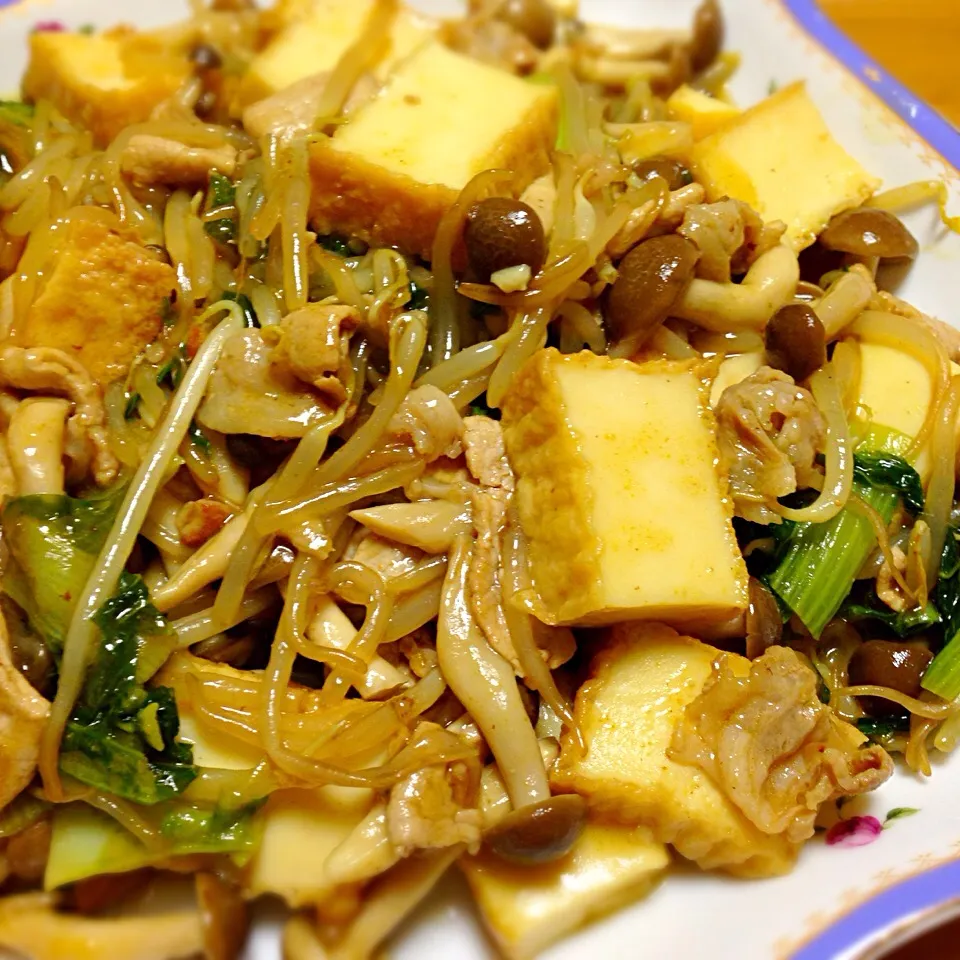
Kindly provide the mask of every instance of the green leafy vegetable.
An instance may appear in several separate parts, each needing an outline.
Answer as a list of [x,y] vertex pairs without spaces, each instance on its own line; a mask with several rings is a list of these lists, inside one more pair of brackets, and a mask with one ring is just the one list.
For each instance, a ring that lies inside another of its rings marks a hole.
[[126,394],[126,401],[123,414],[125,420],[129,421],[135,416],[138,406],[141,400],[141,395],[134,391]]
[[16,101],[6,101],[0,100],[0,126],[7,123],[22,127],[28,126],[32,120],[34,115],[34,105]]
[[846,603],[841,607],[840,615],[848,619],[857,620],[875,620],[883,623],[900,637],[905,637],[940,623],[941,617],[935,605],[931,601],[923,608],[916,608],[900,612],[895,612],[881,602],[872,591],[864,603]]
[[179,718],[174,693],[167,687],[144,688],[145,683],[165,660],[175,643],[164,618],[149,601],[147,588],[141,578],[124,572],[114,596],[107,600],[93,618],[102,635],[99,651],[88,672],[81,696],[65,732],[60,760],[61,770],[74,778],[105,791],[141,804],[155,804],[179,794],[196,776],[191,747],[176,740],[179,729]]
[[174,799],[142,811],[143,818],[158,830],[159,842],[149,848],[109,816],[82,803],[58,805],[54,811],[51,844],[44,881],[45,889],[52,889],[90,877],[108,873],[122,873],[148,866],[170,857],[198,853],[230,854],[240,867],[251,857],[259,841],[262,819],[256,815],[263,802],[256,802],[231,810],[220,808],[206,808]]
[[[235,187],[229,178],[216,171],[211,171],[209,177],[209,188],[207,196],[207,211],[214,213],[222,208],[233,207],[236,197]],[[231,211],[230,215],[210,219],[205,221],[204,228],[208,235],[218,242],[225,244],[236,240],[236,226],[235,217]]]
[[924,498],[922,482],[916,470],[901,457],[883,452],[858,452],[854,458],[854,477],[876,489],[884,489],[898,494],[907,510],[915,516],[922,512],[924,505]]
[[866,735],[873,738],[880,738],[890,736],[897,733],[909,731],[909,715],[898,716],[877,718],[871,717],[864,717],[857,720],[856,725],[859,730]]
[[158,386],[162,386],[167,379],[175,390],[181,381],[185,371],[183,348],[182,343],[176,352],[160,367],[155,379]]
[[[819,637],[827,623],[835,616],[852,588],[855,578],[877,541],[869,519],[849,507],[825,523],[798,523],[790,535],[778,565],[769,575],[767,582],[776,595],[798,616],[814,637]],[[877,489],[855,480],[854,492],[877,511],[888,523],[896,506],[897,495],[884,489]]]
[[206,221],[204,224],[204,230],[211,238],[220,243],[227,244],[236,239],[236,225],[234,219],[227,217]]
[[202,430],[195,422],[191,422],[189,429],[190,440],[205,456],[209,456],[212,450],[212,444],[210,440]]
[[161,301],[160,316],[165,328],[170,326],[176,321],[176,312],[174,308],[172,300],[170,296],[164,296]]
[[317,237],[317,243],[326,250],[337,255],[345,257],[350,256],[351,252],[347,238],[336,234],[322,235]]
[[944,645],[925,672],[922,681],[923,688],[947,700],[952,700],[960,696],[960,546],[958,542],[960,527],[950,525],[948,529],[942,553],[938,582],[933,593],[933,601],[940,613],[943,626]]
[[11,837],[21,832],[40,820],[50,811],[53,805],[49,802],[35,797],[25,790],[6,806],[0,813],[0,839]]
[[237,302],[244,314],[245,325],[249,328],[259,328],[260,324],[257,315],[249,298],[244,294],[231,291],[225,291],[221,294],[220,299]]
[[[875,534],[869,520],[850,506],[826,523],[800,523],[790,531],[785,550],[778,554],[779,563],[766,580],[773,591],[801,620],[814,637],[818,637],[828,622],[836,615],[853,586],[857,574],[876,544]],[[859,449],[855,455],[853,493],[870,506],[888,523],[900,499],[911,513],[923,510],[923,490],[918,474],[904,459],[890,450],[902,448],[902,435],[887,432],[872,439],[881,446],[875,449]],[[921,618],[932,622],[932,611],[920,611]]]
[[161,835],[171,842],[177,854],[213,853],[247,851],[251,853],[257,843],[259,833],[254,815],[265,801],[256,801],[235,809],[219,808],[208,808],[180,803],[172,805],[172,809],[162,819],[160,829]]
[[61,650],[77,598],[82,591],[114,520],[125,491],[125,485],[118,485],[96,497],[77,499],[62,495],[33,495],[16,498],[8,502],[3,512],[2,531],[9,553],[3,576],[4,591],[23,609],[31,625],[56,655]]
[[217,171],[211,171],[209,178],[209,188],[208,200],[210,209],[234,205],[236,197],[236,190],[230,179]]
[[417,285],[415,281],[411,280],[410,285],[411,296],[406,305],[410,310],[427,310],[429,306],[429,292],[424,288]]
[[952,525],[948,527],[942,553],[937,585],[933,594],[934,602],[940,612],[944,628],[945,641],[949,642],[960,633],[960,527]]

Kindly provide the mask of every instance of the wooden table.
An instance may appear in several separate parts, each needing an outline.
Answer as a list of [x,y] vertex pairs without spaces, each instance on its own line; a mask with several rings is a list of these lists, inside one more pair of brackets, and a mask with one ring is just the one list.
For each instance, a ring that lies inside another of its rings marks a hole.
[[820,0],[822,9],[853,39],[881,65],[960,128],[960,0]]

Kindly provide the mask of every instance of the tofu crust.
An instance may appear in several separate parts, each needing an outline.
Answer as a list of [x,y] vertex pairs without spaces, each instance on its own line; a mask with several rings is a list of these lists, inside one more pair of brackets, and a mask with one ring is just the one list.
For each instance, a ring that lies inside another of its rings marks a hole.
[[[456,185],[420,182],[409,175],[388,169],[362,155],[341,148],[335,136],[311,145],[310,168],[313,187],[310,212],[310,223],[320,234],[339,233],[357,237],[372,245],[395,247],[406,253],[431,259],[433,240],[440,220],[456,200],[465,183]],[[510,170],[514,175],[514,189],[518,193],[549,169],[556,129],[557,99],[545,92],[490,149],[475,159],[471,175],[497,168]],[[362,107],[356,117],[361,120],[364,111]]]
[[[603,603],[598,590],[601,544],[589,521],[592,511],[592,494],[587,465],[563,416],[564,401],[559,380],[549,374],[555,351],[539,351],[516,375],[502,406],[505,439],[510,460],[518,477],[516,496],[522,524],[530,532],[532,517],[550,517],[550,522],[536,525],[536,537],[527,536],[534,583],[546,607],[540,618],[561,621],[577,619],[584,611]],[[541,471],[542,462],[563,466],[548,473]]]
[[[190,73],[186,57],[151,48],[146,38],[138,37],[126,48],[127,30],[120,28],[100,35],[86,36],[56,32],[33,32],[29,39],[30,58],[22,83],[22,94],[29,101],[50,100],[66,118],[92,130],[97,146],[106,146],[128,126],[148,120],[157,105],[174,94]],[[100,59],[104,42],[118,44],[127,74],[127,83],[122,86],[101,86],[87,77],[83,69],[83,57]],[[84,48],[89,45],[89,54]]]
[[[680,854],[707,869],[721,869],[742,877],[765,877],[789,872],[800,849],[782,836],[763,833],[736,808],[701,770],[673,761],[666,752],[683,710],[702,690],[719,650],[660,624],[623,624],[612,628],[592,660],[589,678],[576,694],[575,717],[587,749],[582,753],[574,730],[564,729],[559,757],[550,780],[559,792],[575,792],[585,797],[595,817],[623,824],[649,826],[656,840],[673,845]],[[744,669],[749,671],[749,661],[742,657]]]
[[730,195],[751,205],[766,221],[781,220],[787,225],[786,241],[797,253],[812,244],[834,215],[865,203],[882,182],[868,173],[833,136],[802,81],[784,87],[696,143],[690,157],[693,170],[713,202]]
[[[686,361],[651,361],[641,364],[588,353],[562,355],[553,348],[540,351],[518,372],[502,404],[505,439],[510,460],[518,476],[516,496],[521,524],[527,537],[531,574],[543,607],[537,615],[550,623],[593,626],[632,620],[664,621],[699,635],[720,636],[736,630],[747,604],[747,571],[735,541],[726,477],[719,471],[713,417],[709,402],[711,364]],[[613,425],[588,407],[590,392],[576,410],[561,379],[574,371],[588,375],[596,388],[596,377],[614,375],[603,388],[644,409],[644,415]],[[687,436],[667,436],[657,417],[666,391],[672,392]],[[679,513],[666,518],[654,505],[667,475],[674,484],[665,495]],[[659,576],[655,558],[669,564],[671,577]],[[609,459],[611,446],[616,450],[615,462],[602,463],[601,455]],[[611,523],[609,518],[619,510],[623,523]],[[622,373],[630,378],[628,391],[623,386]],[[693,513],[682,513],[688,501]]]
[[172,267],[150,255],[142,246],[115,233],[100,222],[76,219],[68,225],[57,245],[56,263],[42,292],[33,303],[16,338],[20,346],[60,348],[78,360],[101,386],[124,375],[136,355],[159,334],[162,324],[161,304],[176,288],[176,275]]
[[560,860],[535,866],[510,864],[484,849],[477,856],[460,858],[459,865],[469,885],[485,923],[501,951],[510,960],[527,960],[587,923],[646,896],[670,864],[670,853],[643,828],[626,828],[616,825],[589,823],[571,851]]

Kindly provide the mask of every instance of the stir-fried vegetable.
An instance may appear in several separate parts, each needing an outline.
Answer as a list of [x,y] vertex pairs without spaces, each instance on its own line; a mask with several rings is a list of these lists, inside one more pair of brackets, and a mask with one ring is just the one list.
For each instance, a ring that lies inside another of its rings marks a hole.
[[960,696],[960,547],[958,543],[960,528],[951,525],[948,530],[942,556],[938,583],[934,595],[934,600],[942,619],[945,644],[924,674],[921,686],[947,700],[953,700]]
[[0,815],[0,840],[17,835],[46,816],[52,805],[48,802],[35,797],[25,791],[4,808]]
[[177,741],[179,718],[174,693],[166,687],[145,688],[144,684],[165,661],[175,643],[164,618],[149,601],[146,587],[141,578],[125,573],[120,580],[117,592],[101,608],[93,619],[101,633],[101,645],[86,679],[81,697],[65,732],[60,760],[60,770],[80,781],[138,803],[154,804],[180,793],[196,777],[191,747]]
[[871,595],[863,603],[851,602],[844,603],[840,610],[840,615],[851,620],[876,621],[883,624],[900,637],[906,637],[941,623],[941,616],[935,604],[929,601],[925,606],[895,612],[880,602],[873,591]]
[[99,874],[125,872],[147,866],[167,857],[197,854],[229,854],[239,864],[246,863],[260,839],[259,801],[234,808],[207,808],[175,800],[165,802],[150,810],[143,824],[150,838],[149,845],[104,813],[82,804],[71,804],[58,808],[54,814],[50,853],[44,884],[51,889]]
[[[856,577],[877,541],[870,519],[851,505],[827,523],[800,523],[792,530],[779,563],[766,580],[777,595],[801,620],[816,638],[840,609],[849,593]],[[855,458],[853,494],[888,523],[899,500],[914,513],[923,508],[922,486],[915,469],[900,457],[880,451],[858,451]]]
[[16,101],[0,101],[0,177],[12,174],[28,161],[31,151],[29,127],[35,109],[32,105]]
[[901,457],[882,452],[861,451],[855,455],[854,470],[854,478],[878,490],[886,490],[897,494],[908,511],[915,516],[922,512],[924,505],[923,485],[917,471]]
[[[211,171],[209,179],[210,184],[207,199],[207,210],[211,217],[205,221],[204,228],[208,235],[219,242],[224,244],[234,241],[236,237],[236,220],[232,211],[236,198],[236,188],[229,178],[216,171]],[[225,211],[223,216],[215,216],[221,210]],[[230,208],[231,213],[227,213],[226,208]]]
[[243,311],[245,319],[246,327],[257,328],[261,326],[255,310],[249,298],[244,294],[231,291],[224,291],[219,298],[223,300],[235,301]]
[[3,576],[3,589],[26,613],[32,626],[43,638],[55,654],[60,652],[74,606],[112,524],[125,489],[121,484],[102,494],[86,499],[52,495],[31,495],[10,500],[3,511],[2,532],[10,554]]

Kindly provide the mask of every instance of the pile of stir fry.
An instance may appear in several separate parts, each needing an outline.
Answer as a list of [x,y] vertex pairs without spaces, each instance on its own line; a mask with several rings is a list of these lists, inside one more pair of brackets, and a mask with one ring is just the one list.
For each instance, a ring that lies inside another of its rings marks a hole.
[[960,517],[955,511],[960,335],[890,292],[919,246],[895,212],[933,199],[950,229],[941,183],[882,186],[834,138],[799,82],[744,110],[726,91],[739,57],[723,51],[719,8],[707,0],[685,31],[586,24],[564,0],[473,0],[458,20],[433,20],[394,0],[280,0],[270,9],[217,0],[159,30],[37,28],[19,102],[0,102],[0,564],[0,943],[35,960],[237,958],[257,898],[280,897],[290,909],[283,947],[292,960],[370,958],[451,868],[462,872],[503,955],[524,960],[594,917],[643,896],[677,858],[744,877],[784,874],[834,802],[875,789],[894,773],[893,753],[922,774],[960,734]]

